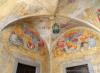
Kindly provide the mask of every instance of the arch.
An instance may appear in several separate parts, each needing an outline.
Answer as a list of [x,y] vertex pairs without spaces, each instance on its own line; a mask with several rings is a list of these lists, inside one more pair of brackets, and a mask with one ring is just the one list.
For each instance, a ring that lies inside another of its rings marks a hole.
[[[2,27],[0,28],[0,32],[1,31],[10,24],[19,20],[25,19],[26,18],[37,17],[41,17],[45,16],[49,18],[53,17],[55,16],[51,15],[26,15],[28,16],[17,17],[13,18],[13,17],[11,17],[11,21],[10,19],[9,21],[5,19],[0,22],[2,23],[0,23]],[[75,17],[67,16],[68,17],[59,15],[57,16],[60,17],[68,18],[73,21],[73,20],[79,22],[83,23],[85,27],[86,26],[90,27],[100,32],[99,28],[98,28],[92,24],[81,19]],[[56,20],[54,18],[50,19],[52,20],[53,19]],[[7,18],[8,20],[9,18],[10,17]],[[12,18],[14,19],[12,21]]]
[[[10,17],[8,16],[6,20],[6,18],[1,21],[0,23],[2,27],[0,28],[0,32],[1,31],[6,27],[12,23],[17,22],[17,21],[26,19],[30,18],[34,17],[32,18],[37,17],[43,17],[52,16],[50,15],[25,15],[27,16],[17,17]],[[9,21],[9,19],[10,19],[10,20]]]

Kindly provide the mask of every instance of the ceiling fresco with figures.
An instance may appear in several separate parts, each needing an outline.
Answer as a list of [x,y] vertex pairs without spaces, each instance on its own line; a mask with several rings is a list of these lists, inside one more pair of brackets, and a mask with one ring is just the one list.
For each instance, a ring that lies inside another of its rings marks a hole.
[[[37,66],[38,69],[39,67],[39,72],[36,68],[36,73],[66,73],[67,69],[67,67],[77,66],[78,65],[85,64],[89,65],[89,71],[92,73],[92,72],[96,73],[100,73],[100,34],[100,0],[0,0],[0,73],[11,73],[15,72],[14,66],[16,68],[17,63],[20,58],[20,62],[24,63],[25,59],[27,63],[24,64],[27,64]],[[3,67],[4,68],[6,69],[4,71]],[[36,65],[39,64],[39,66]]]
[[[100,0],[52,0],[54,1],[46,0],[7,0],[0,0],[0,11],[1,9],[0,18],[0,30],[3,31],[9,25],[13,22],[16,22],[15,26],[10,33],[9,38],[9,42],[13,45],[22,47],[28,49],[33,49],[37,47],[37,48],[42,46],[43,48],[44,46],[45,42],[49,49],[54,47],[54,44],[58,41],[56,48],[57,47],[64,47],[62,48],[63,50],[74,49],[79,49],[84,48],[84,44],[88,46],[87,48],[91,48],[96,46],[96,41],[93,35],[88,35],[86,34],[91,34],[91,32],[86,32],[85,30],[79,31],[81,30],[75,30],[75,32],[73,32],[66,34],[63,35],[63,39],[59,39],[59,42],[58,39],[63,33],[65,33],[66,28],[68,30],[71,28],[81,26],[87,27],[100,32],[100,4]],[[89,43],[92,41],[94,43]],[[64,49],[66,43],[66,45],[67,49],[65,47]],[[60,41],[60,46],[59,44]]]
[[[44,48],[48,48],[50,52],[54,48],[55,51],[56,49],[56,48],[62,51],[62,52],[66,52],[82,49],[94,48],[98,45],[95,44],[97,44],[96,40],[97,40],[96,34],[93,33],[94,31],[99,32],[93,28],[92,28],[89,26],[85,26],[85,23],[80,22],[75,20],[72,21],[74,22],[66,21],[66,17],[65,19],[59,18],[56,17],[56,22],[55,22],[50,18],[47,17],[49,16],[37,16],[35,17],[30,17],[19,20],[16,21],[12,23],[8,26],[3,29],[1,33],[3,34],[3,35],[2,39],[6,40],[8,40],[3,42],[8,42],[9,45],[17,48],[24,48],[29,50],[29,49],[34,51],[38,51],[40,49]],[[6,35],[6,37],[4,33],[8,33]],[[89,29],[92,29],[91,32]],[[70,26],[67,25],[69,24]],[[83,27],[85,28],[80,28]],[[85,29],[86,27],[87,29]],[[70,30],[71,29],[73,30]]]

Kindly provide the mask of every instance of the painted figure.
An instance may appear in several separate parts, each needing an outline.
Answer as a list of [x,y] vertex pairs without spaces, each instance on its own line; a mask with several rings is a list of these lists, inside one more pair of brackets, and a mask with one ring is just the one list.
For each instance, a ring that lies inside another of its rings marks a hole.
[[12,32],[9,38],[9,41],[13,44],[17,46],[22,44],[23,42],[23,41],[20,37],[19,39],[15,32]]
[[63,49],[64,47],[64,39],[62,38],[63,39],[59,39],[57,43],[58,48]]
[[88,44],[89,48],[95,47],[96,46],[96,42],[94,38],[90,37],[88,39]]
[[44,47],[44,41],[41,39],[39,39],[38,42],[38,46],[40,47]]

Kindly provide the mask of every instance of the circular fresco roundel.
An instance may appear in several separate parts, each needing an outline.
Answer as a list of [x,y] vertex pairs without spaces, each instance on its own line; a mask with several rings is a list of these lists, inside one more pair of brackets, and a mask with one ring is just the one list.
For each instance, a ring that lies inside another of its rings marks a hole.
[[63,36],[59,38],[56,44],[55,48],[56,49],[54,50],[59,49],[63,51],[75,50],[80,49],[85,49],[92,48],[96,47],[96,40],[95,35],[92,30],[91,32],[89,29],[83,28],[75,28],[71,30],[67,32],[66,32],[62,35]]
[[22,47],[27,49],[31,49],[35,50],[39,48],[43,48],[44,46],[44,42],[40,37],[37,31],[32,27],[30,27],[26,25],[20,25],[18,26],[19,25],[15,26],[11,33],[10,32],[9,41],[12,45],[19,47]]

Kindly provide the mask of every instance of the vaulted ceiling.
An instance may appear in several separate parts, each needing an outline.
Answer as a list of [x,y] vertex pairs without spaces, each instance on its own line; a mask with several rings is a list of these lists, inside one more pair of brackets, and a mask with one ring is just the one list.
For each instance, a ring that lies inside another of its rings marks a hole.
[[[0,29],[3,29],[5,26],[14,21],[25,17],[34,16],[45,15],[49,15],[49,17],[54,18],[55,16],[58,17],[62,17],[69,18],[67,19],[68,21],[70,17],[71,18],[76,19],[76,20],[80,20],[87,23],[92,24],[89,26],[93,26],[93,27],[98,29],[99,31],[98,26],[99,28],[100,26],[98,25],[99,23],[97,15],[97,12],[99,11],[97,11],[100,7],[100,0],[51,0],[53,1],[49,0],[0,0],[0,11],[1,9],[0,13],[1,11],[0,16]],[[97,27],[95,27],[96,25]]]
[[[100,0],[0,0],[0,11],[1,9],[0,18],[0,30],[2,30],[7,26],[13,22],[15,22],[20,20],[24,22],[28,22],[26,21],[33,23],[31,24],[36,24],[38,27],[37,22],[42,25],[43,24],[47,24],[47,28],[52,27],[52,25],[56,22],[60,24],[61,26],[62,24],[63,29],[61,29],[61,31],[60,36],[63,32],[64,33],[65,30],[73,27],[84,26],[94,29],[100,32],[100,24],[99,26],[100,22],[98,16],[99,13],[100,15]],[[52,47],[50,47],[51,42],[57,41],[53,39],[58,39],[53,35],[51,35],[51,33],[48,33],[52,30],[50,29],[49,31],[45,31],[45,33],[41,34],[42,30],[38,30],[41,32],[39,32],[40,34],[45,40],[48,44],[49,49]],[[47,37],[43,35],[47,34]],[[42,29],[42,26],[41,27]],[[50,35],[50,38],[49,36]]]

